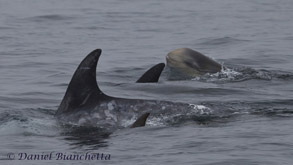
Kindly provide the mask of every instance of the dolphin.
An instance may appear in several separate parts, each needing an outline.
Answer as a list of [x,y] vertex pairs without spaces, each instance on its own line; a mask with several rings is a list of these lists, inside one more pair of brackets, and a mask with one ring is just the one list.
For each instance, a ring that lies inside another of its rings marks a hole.
[[149,115],[149,113],[158,115],[159,116],[165,113],[170,113],[174,112],[179,113],[187,113],[194,110],[194,107],[186,103],[179,103],[167,101],[151,100],[135,99],[121,98],[109,96],[103,93],[97,83],[96,76],[96,69],[98,61],[102,51],[101,49],[96,49],[86,56],[77,68],[68,86],[65,94],[57,110],[55,115],[61,122],[78,124],[79,125],[88,125],[92,126],[94,125],[106,127],[114,127],[117,125],[122,125],[123,121],[134,118],[132,116],[141,116],[129,127],[135,127],[144,126],[145,122]]
[[196,51],[189,48],[179,48],[168,53],[166,57],[166,59],[167,65],[170,71],[169,75],[169,79],[188,79],[197,77],[207,73],[214,73],[219,72],[222,70],[223,66],[210,58]]

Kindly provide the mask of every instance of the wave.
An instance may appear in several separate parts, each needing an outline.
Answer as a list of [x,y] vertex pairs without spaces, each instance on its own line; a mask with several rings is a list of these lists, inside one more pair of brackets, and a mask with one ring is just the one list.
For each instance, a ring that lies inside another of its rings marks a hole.
[[200,39],[198,43],[197,44],[197,45],[208,46],[215,46],[219,45],[224,46],[222,45],[239,44],[244,42],[248,42],[250,40],[239,39],[232,37],[220,37],[218,38],[208,38]]
[[59,14],[50,14],[46,15],[42,15],[30,17],[27,19],[35,22],[39,22],[54,21],[65,21],[74,19],[76,17],[63,15]]

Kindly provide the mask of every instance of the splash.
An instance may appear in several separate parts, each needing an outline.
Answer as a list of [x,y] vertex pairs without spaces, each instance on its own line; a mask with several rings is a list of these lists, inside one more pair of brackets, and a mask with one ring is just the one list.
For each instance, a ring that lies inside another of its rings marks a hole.
[[194,78],[193,80],[207,82],[218,83],[237,82],[245,81],[254,79],[259,80],[270,81],[274,79],[289,79],[291,74],[285,73],[279,71],[259,70],[245,67],[233,68],[229,68],[223,67],[221,71],[213,74],[209,73],[206,74],[202,76]]
[[219,72],[213,74],[209,73],[206,74],[200,77],[197,77],[192,80],[196,80],[199,81],[214,82],[225,82],[234,81],[238,78],[242,76],[242,73],[239,72],[233,69],[227,68],[221,68],[223,69]]

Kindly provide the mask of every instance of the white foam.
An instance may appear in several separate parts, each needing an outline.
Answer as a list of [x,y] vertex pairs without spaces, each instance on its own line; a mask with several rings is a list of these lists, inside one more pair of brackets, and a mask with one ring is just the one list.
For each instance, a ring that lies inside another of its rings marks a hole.
[[193,113],[194,113],[202,115],[207,115],[213,113],[213,112],[214,111],[209,108],[203,105],[201,105],[189,104],[189,106],[195,111],[190,112]]
[[146,125],[155,126],[162,126],[165,124],[163,123],[164,119],[168,118],[166,117],[155,117],[151,119],[149,119],[147,120]]
[[114,110],[114,106],[112,102],[110,102],[107,104],[108,110],[112,110],[110,111]]
[[225,81],[229,81],[234,80],[238,77],[242,75],[242,73],[241,73],[229,68],[222,68],[220,72],[215,73],[211,74],[212,73],[208,73],[202,76],[198,77],[197,77],[191,80],[204,80],[210,82]]
[[117,116],[112,114],[109,110],[105,110],[104,112],[107,118],[112,119],[116,122],[117,122]]

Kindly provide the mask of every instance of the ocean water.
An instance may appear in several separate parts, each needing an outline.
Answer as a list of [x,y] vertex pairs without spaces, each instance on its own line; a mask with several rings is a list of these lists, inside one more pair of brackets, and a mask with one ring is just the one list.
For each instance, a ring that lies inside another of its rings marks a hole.
[[[260,165],[293,164],[293,84],[293,30],[293,0],[268,0],[264,1],[246,0],[184,0],[180,1],[170,0],[155,1],[111,0],[88,1],[68,0],[49,0],[45,1],[33,0],[0,0],[0,160],[0,164],[160,164],[231,165]],[[133,121],[125,121],[125,128],[107,131],[98,126],[84,127],[60,124],[54,115],[63,97],[69,82],[77,66],[86,55],[97,47],[103,50],[97,69],[97,80],[102,90],[110,96],[181,102],[194,104],[200,112],[195,115],[182,114],[162,116],[168,123],[150,116],[145,127],[130,129],[126,127]],[[192,48],[214,59],[228,68],[219,73],[206,75],[191,80],[169,81],[165,71],[157,84],[136,84],[135,81],[150,67],[159,62],[164,62],[168,52],[181,47]],[[72,158],[74,154],[79,156],[94,155],[95,160],[63,160]],[[43,156],[43,160],[26,160],[36,155]],[[51,160],[45,160],[45,154],[49,157],[51,153]],[[59,159],[58,154],[66,156]]]

